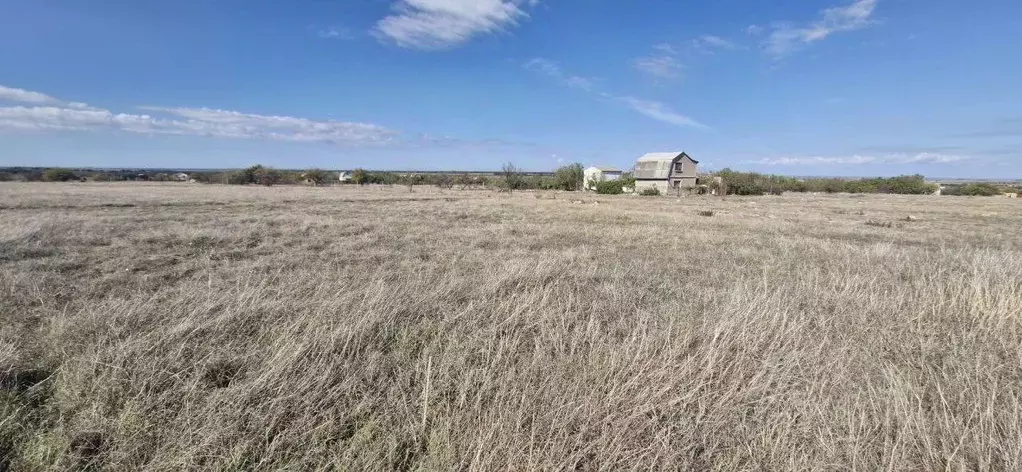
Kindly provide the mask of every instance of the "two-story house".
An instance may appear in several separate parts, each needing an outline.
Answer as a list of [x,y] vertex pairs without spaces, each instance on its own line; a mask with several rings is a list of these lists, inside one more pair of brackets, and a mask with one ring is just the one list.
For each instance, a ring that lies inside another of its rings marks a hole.
[[635,188],[637,192],[647,187],[657,187],[663,194],[673,189],[696,187],[697,182],[697,171],[698,161],[694,160],[684,152],[663,152],[646,154],[638,159],[634,168]]

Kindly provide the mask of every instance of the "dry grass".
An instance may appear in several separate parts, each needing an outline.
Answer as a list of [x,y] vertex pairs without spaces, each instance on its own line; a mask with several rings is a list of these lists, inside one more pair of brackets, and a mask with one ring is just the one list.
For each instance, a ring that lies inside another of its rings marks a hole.
[[[15,470],[534,470],[1022,470],[1022,201],[1005,199],[807,195],[747,198],[650,198],[601,196],[575,205],[576,196],[372,188],[252,188],[176,185],[3,184],[0,191],[0,467]],[[863,223],[904,219],[917,217],[910,223],[876,229]]]

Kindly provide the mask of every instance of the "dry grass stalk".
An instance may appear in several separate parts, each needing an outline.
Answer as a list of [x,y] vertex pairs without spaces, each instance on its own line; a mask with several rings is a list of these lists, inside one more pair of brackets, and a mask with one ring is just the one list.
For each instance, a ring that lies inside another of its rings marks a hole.
[[[355,188],[0,184],[0,371],[0,466],[16,470],[327,470],[669,469],[696,470],[1022,470],[1022,322],[1022,238],[1017,200],[933,197],[792,195],[714,200],[729,217],[692,223],[704,201],[605,197],[601,205],[574,206],[529,195],[397,187]],[[918,211],[920,220],[895,233],[862,228],[861,210],[888,221]]]

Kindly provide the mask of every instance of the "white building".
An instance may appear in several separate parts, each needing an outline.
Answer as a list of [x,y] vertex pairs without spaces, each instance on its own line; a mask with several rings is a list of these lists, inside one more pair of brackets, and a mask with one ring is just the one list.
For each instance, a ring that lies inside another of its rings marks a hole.
[[343,172],[343,171],[339,173],[339,181],[342,182],[347,182],[351,181],[351,173],[349,172]]
[[622,176],[623,172],[619,169],[608,167],[603,167],[593,166],[584,170],[584,188],[587,190],[595,190],[595,183],[603,181],[619,180]]

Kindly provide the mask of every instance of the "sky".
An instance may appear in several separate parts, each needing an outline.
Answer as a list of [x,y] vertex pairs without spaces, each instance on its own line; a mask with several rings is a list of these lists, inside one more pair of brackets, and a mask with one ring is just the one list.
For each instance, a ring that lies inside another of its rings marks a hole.
[[734,169],[794,175],[872,176],[918,173],[933,177],[1022,178],[1022,3],[1015,0],[716,0],[177,0],[173,2],[142,0],[0,0],[0,162],[0,166],[232,168],[257,164],[293,169],[496,170],[509,161],[526,170],[547,171],[572,162],[629,169],[646,152],[684,151],[701,162],[701,170]]

